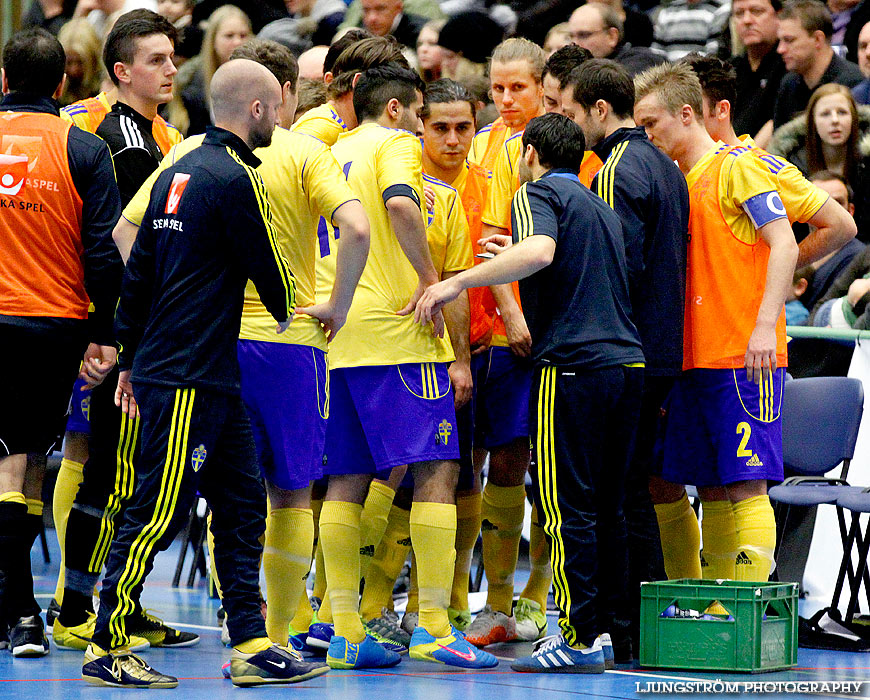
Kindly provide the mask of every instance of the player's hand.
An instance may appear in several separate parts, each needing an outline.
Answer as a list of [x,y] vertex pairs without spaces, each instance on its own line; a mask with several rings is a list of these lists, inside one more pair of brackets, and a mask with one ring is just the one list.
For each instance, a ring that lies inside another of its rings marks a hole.
[[454,277],[424,288],[421,285],[418,289],[419,294],[415,294],[416,298],[412,300],[413,308],[409,311],[407,307],[402,311],[414,312],[414,321],[422,325],[426,325],[431,321],[435,326],[436,335],[442,338],[444,334],[444,323],[441,309],[448,303],[454,300],[463,289],[454,282]]
[[759,383],[777,368],[776,354],[777,350],[777,342],[775,326],[771,325],[756,325],[751,335],[745,356],[745,366],[748,380]]
[[435,195],[434,189],[429,185],[424,184],[424,195],[426,204],[426,208],[429,213],[434,213],[434,209],[436,200]]
[[849,287],[847,295],[848,302],[854,307],[870,290],[870,279],[859,278],[854,280]]
[[454,404],[457,411],[470,401],[472,394],[472,387],[473,383],[470,363],[466,362],[455,361],[448,367],[448,372],[454,392]]
[[507,315],[501,315],[505,325],[508,344],[512,352],[519,357],[530,357],[531,353],[531,336],[522,312],[518,312]]
[[322,304],[317,304],[310,307],[297,308],[296,313],[310,316],[319,320],[327,337],[327,343],[331,342],[346,322],[347,318],[347,311],[341,311],[335,308],[330,302]]
[[134,397],[132,384],[130,380],[131,370],[125,370],[120,372],[114,400],[116,406],[120,407],[123,413],[134,419],[140,416],[137,404]]
[[281,334],[285,332],[295,318],[296,313],[294,310],[285,321],[277,323],[276,330],[276,334]]
[[90,343],[84,355],[83,362],[78,376],[87,385],[81,390],[92,389],[101,384],[115,365],[117,358],[117,349],[113,346],[107,346]]
[[512,238],[511,236],[503,234],[495,234],[479,239],[477,243],[487,252],[497,254],[502,253],[513,245]]

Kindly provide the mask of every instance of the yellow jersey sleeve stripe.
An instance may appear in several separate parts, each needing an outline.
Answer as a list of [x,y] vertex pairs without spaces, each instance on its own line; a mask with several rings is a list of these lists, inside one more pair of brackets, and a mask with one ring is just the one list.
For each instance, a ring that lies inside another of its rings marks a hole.
[[514,200],[514,204],[517,222],[517,237],[520,241],[533,234],[533,222],[529,204],[526,183],[518,191]]

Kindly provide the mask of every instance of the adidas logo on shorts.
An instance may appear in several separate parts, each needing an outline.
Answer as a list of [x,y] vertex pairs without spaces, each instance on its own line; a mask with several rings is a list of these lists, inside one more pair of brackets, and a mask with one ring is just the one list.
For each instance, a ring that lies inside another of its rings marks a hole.
[[745,565],[752,564],[752,561],[745,552],[741,551],[737,556],[735,561],[736,565]]
[[375,553],[375,549],[374,545],[369,544],[360,548],[359,552],[361,556],[366,556],[373,557]]
[[410,546],[412,545],[412,541],[410,537],[408,537],[399,540],[395,543],[401,546]]
[[753,453],[752,457],[746,462],[746,467],[759,467],[763,466],[763,462],[759,458],[757,454]]

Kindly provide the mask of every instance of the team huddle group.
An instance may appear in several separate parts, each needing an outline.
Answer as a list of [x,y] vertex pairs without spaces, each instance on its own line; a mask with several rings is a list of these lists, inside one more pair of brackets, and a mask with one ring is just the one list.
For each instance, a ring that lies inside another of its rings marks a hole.
[[[199,493],[210,503],[209,547],[232,656],[223,673],[238,685],[305,681],[331,670],[393,667],[402,656],[471,669],[494,668],[499,660],[483,648],[498,642],[536,641],[534,653],[510,664],[516,671],[596,673],[631,660],[639,635],[639,583],[668,576],[766,581],[774,565],[776,530],[766,482],[782,480],[780,409],[786,359],[784,306],[795,270],[839,248],[857,233],[851,215],[789,163],[736,136],[729,117],[737,79],[721,59],[694,54],[631,77],[622,66],[571,44],[547,56],[528,39],[507,38],[492,53],[488,75],[498,119],[478,131],[474,96],[452,79],[423,84],[393,40],[353,30],[332,43],[324,63],[325,102],[299,114],[297,60],[284,46],[261,38],[247,41],[215,72],[208,91],[214,126],[185,139],[157,113],[172,98],[176,29],[153,11],[135,10],[119,17],[106,40],[103,58],[114,89],[58,110],[66,57],[59,42],[42,29],[20,31],[4,46],[0,140],[0,355],[11,370],[0,418],[0,624],[15,657],[44,656],[51,649],[33,589],[29,552],[41,522],[43,461],[66,424],[65,451],[53,501],[64,563],[46,619],[57,648],[85,651],[82,678],[95,685],[174,688],[178,679],[153,669],[135,653],[149,646],[188,647],[200,640],[143,611],[139,598],[156,554],[170,545]],[[513,588],[530,473],[533,487],[529,582],[515,602]],[[468,607],[469,569],[479,535],[488,585],[486,607],[473,620]],[[393,584],[412,549],[411,590],[403,618],[393,611]],[[683,484],[697,485],[704,507],[703,536],[687,498]],[[547,637],[546,599],[553,587],[560,633]],[[812,225],[799,247],[790,223]],[[314,559],[316,578],[312,600],[305,587]],[[258,587],[263,565],[266,605]]]

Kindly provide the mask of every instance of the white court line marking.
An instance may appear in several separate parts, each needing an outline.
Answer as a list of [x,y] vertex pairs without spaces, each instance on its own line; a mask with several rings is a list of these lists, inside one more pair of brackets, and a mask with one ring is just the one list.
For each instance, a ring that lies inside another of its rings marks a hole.
[[617,670],[613,669],[605,672],[608,673],[621,674],[649,678],[660,678],[664,679],[694,682],[703,682],[708,679],[695,677],[686,677],[651,673],[647,672],[637,671]]

